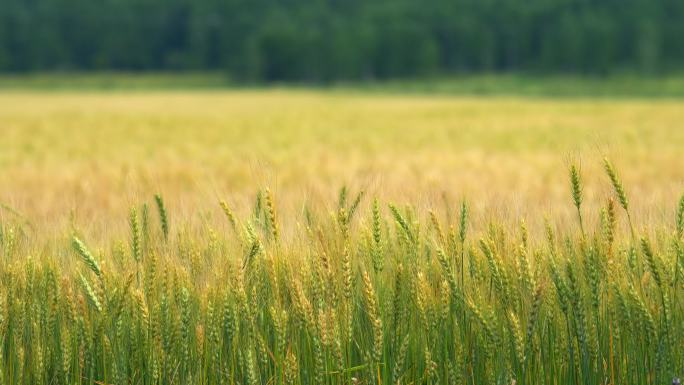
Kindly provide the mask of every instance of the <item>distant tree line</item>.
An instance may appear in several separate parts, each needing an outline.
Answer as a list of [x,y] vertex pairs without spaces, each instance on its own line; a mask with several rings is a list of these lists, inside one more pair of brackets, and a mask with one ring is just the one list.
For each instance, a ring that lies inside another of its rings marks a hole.
[[526,71],[604,74],[617,71],[652,73],[671,72],[684,68],[684,0],[0,0],[0,72],[71,70],[224,70],[237,79],[249,81],[291,80],[324,81],[339,79],[374,79],[457,73],[505,71]]

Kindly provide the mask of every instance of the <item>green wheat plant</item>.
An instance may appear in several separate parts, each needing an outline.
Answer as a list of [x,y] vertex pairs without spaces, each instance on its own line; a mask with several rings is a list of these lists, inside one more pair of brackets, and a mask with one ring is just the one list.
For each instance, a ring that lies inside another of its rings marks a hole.
[[581,206],[583,188],[578,167],[570,167],[568,205],[577,212],[578,226],[555,227],[550,217],[542,238],[524,221],[512,229],[495,219],[480,233],[470,224],[469,206],[464,202],[455,214],[384,203],[378,197],[366,203],[362,192],[350,201],[347,188],[339,194],[333,214],[307,211],[300,219],[281,214],[272,191],[266,188],[246,217],[240,217],[223,199],[216,203],[216,217],[226,222],[225,231],[208,224],[199,231],[185,226],[176,215],[172,234],[164,201],[155,195],[161,231],[149,230],[146,205],[130,211],[128,236],[122,240],[115,236],[92,240],[76,234],[58,244],[43,245],[28,231],[21,242],[13,241],[21,223],[2,223],[0,278],[0,384],[147,384],[466,384],[573,384],[668,384],[684,372],[684,282],[680,276],[684,271],[684,199],[673,203],[673,225],[668,231],[653,229],[636,238],[625,190],[611,162],[603,164],[619,204],[626,212],[630,234],[621,234],[612,198],[596,215],[599,222],[584,220],[593,214]]

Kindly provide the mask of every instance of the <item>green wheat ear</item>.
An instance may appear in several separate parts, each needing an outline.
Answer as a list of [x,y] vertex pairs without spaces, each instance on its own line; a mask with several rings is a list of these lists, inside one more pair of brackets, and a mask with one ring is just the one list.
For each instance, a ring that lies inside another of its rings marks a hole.
[[461,205],[459,224],[459,238],[462,245],[465,242],[467,230],[467,225],[469,213],[468,212],[468,206],[466,201],[464,200]]
[[570,176],[572,195],[574,205],[577,211],[580,227],[583,235],[584,233],[583,219],[581,212],[581,206],[583,198],[582,195],[583,191],[580,174],[578,169],[576,165],[572,164],[570,167]]
[[416,240],[407,221],[396,206],[390,203],[389,206],[390,210],[395,220],[404,232],[408,238],[413,244]]
[[351,204],[348,209],[348,218],[347,222],[350,222],[358,208],[361,201],[365,194],[365,191],[361,190],[362,191],[359,191],[354,200]]
[[606,156],[603,161],[604,163],[604,168],[611,181],[620,204],[625,211],[628,211],[629,207],[629,202],[627,197],[622,183],[614,167]]
[[346,185],[340,189],[340,190],[338,194],[338,210],[344,208],[346,208],[346,204],[348,192]]
[[162,232],[165,240],[168,240],[169,226],[168,220],[167,213],[162,196],[159,194],[155,194],[155,200],[157,207],[159,215],[161,226]]
[[72,238],[72,245],[74,249],[79,255],[86,264],[98,277],[102,277],[102,272],[99,265],[95,259],[92,254],[83,242],[74,235]]
[[97,294],[88,281],[83,275],[79,275],[81,283],[85,293],[86,293],[86,297],[91,304],[95,307],[98,312],[102,312],[103,308],[101,303],[102,303],[99,299]]
[[572,192],[573,199],[575,206],[579,209],[581,205],[582,201],[582,189],[580,177],[579,172],[577,166],[573,164],[570,168],[570,172]]
[[130,219],[129,217],[131,232],[131,249],[133,257],[137,263],[141,261],[141,242],[140,227],[138,215],[136,207],[132,207],[130,211]]
[[381,226],[381,217],[379,205],[377,198],[373,200],[372,207],[372,232],[372,249],[371,247],[372,254],[372,258],[374,266],[376,273],[380,272],[383,267],[383,256]]
[[617,173],[614,167],[607,157],[604,157],[604,168],[613,186],[618,199],[618,201],[626,213],[633,241],[636,241],[636,233],[632,221],[631,215],[629,209],[629,202],[623,186],[622,182]]
[[279,238],[279,228],[278,219],[276,211],[275,200],[271,191],[268,187],[265,191],[266,195],[266,202],[268,218],[268,223],[270,227],[272,237],[275,242],[277,242]]

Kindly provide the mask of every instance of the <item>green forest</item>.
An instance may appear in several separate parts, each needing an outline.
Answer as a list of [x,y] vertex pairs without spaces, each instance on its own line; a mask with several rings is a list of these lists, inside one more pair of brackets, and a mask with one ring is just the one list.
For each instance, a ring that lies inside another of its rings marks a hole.
[[684,1],[678,0],[248,0],[1,0],[0,5],[0,71],[6,73],[64,71],[223,71],[236,80],[251,81],[295,80],[315,82],[416,77],[432,75],[505,72],[561,73],[602,75],[619,72],[654,74],[677,72],[684,64]]

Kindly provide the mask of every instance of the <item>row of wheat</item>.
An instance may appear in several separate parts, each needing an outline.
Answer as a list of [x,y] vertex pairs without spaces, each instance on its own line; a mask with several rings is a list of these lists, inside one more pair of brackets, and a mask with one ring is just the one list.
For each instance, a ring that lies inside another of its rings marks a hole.
[[[684,304],[682,260],[684,253],[684,197],[675,210],[674,231],[650,239],[633,230],[627,194],[610,162],[604,165],[615,191],[615,202],[609,198],[596,229],[585,229],[582,208],[582,183],[577,167],[570,167],[571,192],[578,216],[577,225],[561,234],[548,224],[545,239],[530,239],[524,223],[511,231],[494,222],[480,236],[469,235],[468,206],[463,203],[452,224],[433,211],[422,224],[414,210],[371,201],[365,214],[358,210],[363,193],[350,200],[343,189],[335,213],[323,216],[307,210],[291,236],[283,237],[280,226],[292,222],[278,216],[272,193],[259,194],[251,217],[241,221],[225,202],[220,202],[229,231],[190,231],[171,221],[160,195],[156,197],[151,215],[146,205],[130,211],[130,238],[96,252],[75,230],[70,245],[37,247],[18,225],[2,224],[0,244],[0,384],[320,384],[667,384],[684,368]],[[632,234],[615,234],[621,217]]]

